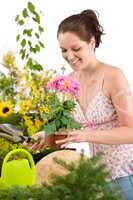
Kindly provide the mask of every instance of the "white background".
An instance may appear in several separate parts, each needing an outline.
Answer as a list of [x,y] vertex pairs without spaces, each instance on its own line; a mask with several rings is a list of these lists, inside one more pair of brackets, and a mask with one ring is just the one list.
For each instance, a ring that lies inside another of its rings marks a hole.
[[[99,48],[96,53],[99,59],[105,62],[119,67],[124,71],[127,78],[131,86],[133,85],[133,75],[132,71],[133,65],[133,53],[132,49],[133,43],[133,21],[132,23],[133,15],[133,8],[131,0],[32,0],[36,7],[43,12],[43,23],[45,31],[44,37],[44,41],[46,48],[40,54],[39,58],[44,66],[48,66],[51,68],[56,68],[60,67],[65,64],[67,66],[65,62],[62,58],[59,50],[58,43],[56,37],[56,32],[59,24],[61,20],[68,16],[82,11],[86,9],[93,9],[98,11],[100,15],[99,19],[104,28],[106,35],[102,39],[103,42]],[[25,7],[28,1],[26,0],[0,0],[0,59],[2,56],[2,54],[9,50],[13,50],[17,54],[17,45],[15,39],[17,32],[17,27],[14,21],[15,16]]]

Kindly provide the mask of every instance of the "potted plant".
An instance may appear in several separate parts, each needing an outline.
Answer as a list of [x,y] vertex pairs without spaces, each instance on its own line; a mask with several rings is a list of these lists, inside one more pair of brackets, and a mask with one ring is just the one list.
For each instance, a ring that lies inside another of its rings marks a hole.
[[[1,63],[7,70],[6,74],[1,71],[0,74],[0,124],[9,124],[7,126],[14,125],[14,128],[20,129],[24,136],[30,137],[37,132],[44,131],[47,136],[46,139],[46,146],[56,146],[54,141],[57,136],[49,136],[56,132],[61,133],[58,131],[66,129],[75,129],[80,127],[80,124],[73,119],[71,115],[75,105],[73,100],[78,93],[79,87],[78,83],[64,75],[58,75],[55,71],[51,69],[47,70],[43,69],[43,67],[38,61],[34,59],[34,55],[40,52],[44,48],[44,44],[41,38],[44,31],[43,27],[41,24],[41,14],[31,2],[28,2],[26,7],[22,11],[21,13],[16,16],[15,20],[19,29],[19,31],[16,37],[19,49],[19,53],[22,59],[25,63],[21,69],[17,66],[16,61],[16,57],[13,52],[10,51],[5,54]],[[11,132],[6,131],[7,134]],[[13,132],[13,126],[12,127]]]

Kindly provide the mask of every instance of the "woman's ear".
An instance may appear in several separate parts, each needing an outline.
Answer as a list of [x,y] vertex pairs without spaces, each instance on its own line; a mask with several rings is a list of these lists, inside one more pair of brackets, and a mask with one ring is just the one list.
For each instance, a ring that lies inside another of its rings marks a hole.
[[94,37],[93,36],[90,40],[90,44],[91,50],[95,51],[95,48],[96,42]]

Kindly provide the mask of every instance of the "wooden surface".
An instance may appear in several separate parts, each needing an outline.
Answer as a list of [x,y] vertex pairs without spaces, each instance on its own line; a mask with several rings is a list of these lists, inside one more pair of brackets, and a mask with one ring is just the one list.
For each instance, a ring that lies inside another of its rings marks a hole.
[[36,168],[36,184],[39,185],[43,184],[44,183],[50,183],[52,181],[51,174],[61,175],[62,176],[68,174],[68,171],[54,161],[53,158],[57,158],[66,161],[66,163],[69,163],[78,161],[80,157],[80,153],[77,152],[72,150],[58,150],[60,151],[53,152],[46,156],[37,163]]

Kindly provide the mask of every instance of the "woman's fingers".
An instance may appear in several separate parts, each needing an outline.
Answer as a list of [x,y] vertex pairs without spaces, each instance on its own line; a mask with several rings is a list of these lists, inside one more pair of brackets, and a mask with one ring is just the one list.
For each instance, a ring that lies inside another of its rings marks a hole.
[[43,131],[39,131],[41,132],[38,132],[31,137],[35,140],[41,140],[45,139],[45,132]]
[[61,144],[65,143],[74,142],[75,141],[75,137],[73,136],[68,136],[67,138],[55,141],[56,144],[60,144],[63,143]]
[[45,144],[45,135],[44,131],[39,131],[41,132],[38,132],[32,136],[33,141],[34,139],[34,145],[33,143],[29,143],[26,145],[29,150],[31,151],[35,150],[33,151],[38,150],[42,150],[40,149],[44,148]]
[[30,151],[31,149],[31,151],[34,150],[34,151],[43,149],[45,145],[44,142],[42,143],[37,143],[33,144],[28,147]]
[[54,142],[57,144],[61,144],[65,143],[74,142],[76,141],[77,132],[73,131],[71,132],[67,132],[67,137],[64,139],[58,140]]

